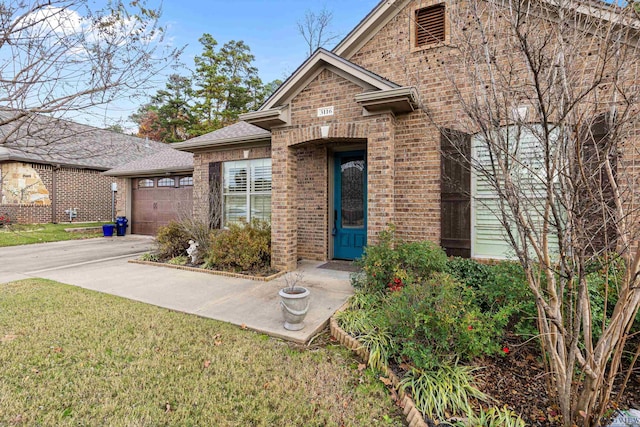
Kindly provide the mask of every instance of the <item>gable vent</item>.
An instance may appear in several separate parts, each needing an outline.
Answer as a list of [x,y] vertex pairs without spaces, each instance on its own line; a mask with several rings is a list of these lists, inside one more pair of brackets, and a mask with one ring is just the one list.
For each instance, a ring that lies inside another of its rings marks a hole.
[[415,15],[416,24],[415,45],[417,47],[424,46],[445,41],[445,5],[442,4],[437,5],[416,10]]

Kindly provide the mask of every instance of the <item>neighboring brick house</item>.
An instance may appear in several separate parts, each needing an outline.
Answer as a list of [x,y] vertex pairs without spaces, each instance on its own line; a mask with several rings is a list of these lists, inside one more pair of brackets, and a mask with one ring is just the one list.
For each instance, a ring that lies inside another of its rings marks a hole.
[[[244,121],[208,135],[173,145],[177,149],[194,152],[194,215],[206,218],[212,205],[206,199],[213,185],[221,186],[223,222],[271,216],[273,258],[275,268],[294,269],[299,258],[318,260],[358,258],[367,243],[375,242],[377,234],[393,223],[400,237],[411,240],[425,239],[440,243],[450,254],[479,257],[495,257],[504,247],[498,235],[478,219],[482,215],[470,209],[470,180],[468,171],[458,175],[468,194],[452,194],[442,180],[449,167],[443,157],[443,133],[418,105],[431,105],[435,118],[455,131],[458,114],[454,103],[455,93],[441,89],[456,67],[443,66],[448,51],[450,26],[445,10],[455,3],[430,0],[383,0],[332,52],[320,48],[292,74],[258,111],[240,116]],[[423,22],[419,30],[415,21]]]
[[[115,179],[105,176],[102,172],[134,159],[170,149],[166,145],[123,134],[100,129],[63,120],[36,115],[27,115],[1,127],[0,132],[3,142],[0,146],[0,213],[9,215],[12,221],[22,223],[39,223],[75,221],[110,221],[112,217],[112,184]],[[72,219],[69,211],[75,212]]]

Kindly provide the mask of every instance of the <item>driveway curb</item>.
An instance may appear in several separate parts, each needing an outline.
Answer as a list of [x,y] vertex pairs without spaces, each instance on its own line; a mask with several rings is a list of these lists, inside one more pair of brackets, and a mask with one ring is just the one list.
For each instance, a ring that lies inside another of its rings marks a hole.
[[268,276],[258,276],[246,275],[238,273],[229,272],[205,269],[202,268],[168,264],[159,262],[136,260],[129,260],[128,262],[130,263],[175,269],[189,271],[221,276],[267,282],[273,280],[286,274],[286,271],[279,272]]

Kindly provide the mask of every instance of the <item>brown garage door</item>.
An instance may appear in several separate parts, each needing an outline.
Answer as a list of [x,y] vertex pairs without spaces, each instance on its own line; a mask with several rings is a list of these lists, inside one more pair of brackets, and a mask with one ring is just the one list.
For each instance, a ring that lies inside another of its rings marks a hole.
[[192,200],[193,178],[189,176],[157,177],[134,179],[132,185],[132,207],[131,230],[132,234],[155,235],[158,228],[185,215],[191,215],[192,209]]

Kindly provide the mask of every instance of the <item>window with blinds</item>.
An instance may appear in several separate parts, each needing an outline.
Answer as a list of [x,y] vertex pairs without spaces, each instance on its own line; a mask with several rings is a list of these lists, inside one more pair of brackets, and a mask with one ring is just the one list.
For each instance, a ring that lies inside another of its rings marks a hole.
[[223,222],[227,224],[244,220],[248,222],[254,219],[270,221],[271,215],[271,197],[272,175],[271,159],[258,159],[227,162],[223,163]]
[[[505,141],[500,145],[509,147],[511,164],[508,170],[509,176],[508,182],[504,174],[500,172],[500,166],[504,163],[496,163],[498,171],[490,176],[476,170],[472,170],[472,231],[472,256],[477,258],[514,259],[515,255],[504,226],[500,198],[493,182],[497,181],[502,189],[509,185],[515,185],[516,191],[522,196],[519,202],[521,211],[535,227],[530,231],[538,236],[542,234],[548,180],[544,163],[544,153],[543,142],[544,128],[540,125],[531,125],[526,127],[510,126],[496,130],[493,138]],[[490,145],[482,135],[478,134],[472,138],[473,161],[480,171],[491,171],[493,162],[491,158],[503,153],[497,148],[489,149]],[[548,237],[552,251],[557,249],[557,237],[551,232]],[[555,129],[551,131],[551,139],[556,141],[561,137],[559,130]],[[553,176],[552,182],[558,178]],[[511,227],[516,228],[514,223]]]
[[422,8],[415,11],[415,46],[420,47],[443,42],[445,41],[445,4],[438,4],[438,5]]

